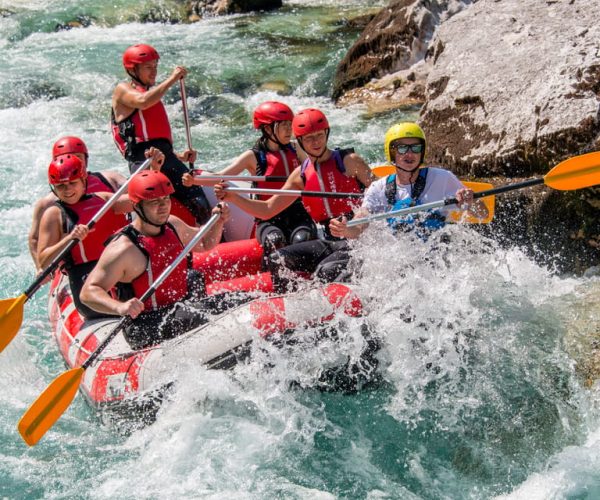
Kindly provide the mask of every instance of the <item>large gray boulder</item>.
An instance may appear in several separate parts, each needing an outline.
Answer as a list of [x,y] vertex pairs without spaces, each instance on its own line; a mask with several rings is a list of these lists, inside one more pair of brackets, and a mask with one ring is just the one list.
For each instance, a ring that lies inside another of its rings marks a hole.
[[432,68],[427,77],[424,106],[421,111],[421,123],[427,130],[435,159],[463,174],[482,175],[527,175],[544,172],[559,160],[586,151],[599,149],[600,128],[598,118],[600,99],[600,27],[597,16],[599,5],[597,0],[547,1],[533,0],[481,0],[440,25],[432,44]]
[[[443,164],[464,178],[493,178],[494,185],[515,182],[524,177],[543,174],[565,158],[600,149],[600,25],[597,20],[598,0],[499,0],[457,1],[397,0],[390,3],[368,26],[339,67],[334,93],[340,104],[364,102],[377,110],[413,104],[420,105],[420,121],[428,137],[428,162]],[[488,228],[496,237],[527,246],[543,260],[550,261],[562,270],[584,269],[600,260],[600,189],[560,192],[542,187],[519,191],[498,198],[495,222]],[[358,69],[368,60],[372,61],[372,67],[362,73]]]
[[598,118],[600,97],[600,25],[597,21],[598,0],[393,0],[370,23],[339,65],[332,93],[339,103],[366,102],[377,109],[422,104],[420,121],[430,137],[430,158],[452,168],[460,174],[483,175],[525,175],[546,171],[548,166],[567,156],[600,148],[600,130]]
[[406,105],[423,103],[426,78],[431,68],[431,58],[427,58],[432,40],[439,25],[477,0],[392,0],[388,7],[382,9],[372,20],[338,65],[333,85],[333,98],[341,104],[360,102],[366,103],[377,109],[382,109]]

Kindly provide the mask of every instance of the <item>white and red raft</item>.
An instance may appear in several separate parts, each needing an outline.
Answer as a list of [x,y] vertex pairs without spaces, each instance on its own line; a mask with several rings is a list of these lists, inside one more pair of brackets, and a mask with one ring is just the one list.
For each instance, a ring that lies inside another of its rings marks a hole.
[[[271,342],[282,337],[293,337],[293,331],[301,327],[325,325],[340,317],[354,318],[362,316],[362,304],[357,295],[345,284],[335,283],[283,296],[273,295],[269,273],[260,273],[261,248],[254,239],[220,244],[212,251],[193,255],[194,267],[202,269],[205,274],[208,295],[228,291],[256,292],[256,298],[226,311],[202,326],[155,346],[136,351],[131,349],[120,332],[106,348],[95,363],[86,370],[80,389],[90,405],[104,420],[110,422],[123,417],[128,420],[135,418],[146,423],[153,421],[161,401],[169,387],[169,373],[183,361],[196,363],[209,369],[228,369],[246,358],[254,341]],[[84,322],[74,306],[67,279],[58,272],[52,283],[49,298],[49,314],[55,339],[68,368],[79,366],[83,363],[117,324],[118,319],[101,319]],[[369,354],[373,360],[374,345],[371,341]]]

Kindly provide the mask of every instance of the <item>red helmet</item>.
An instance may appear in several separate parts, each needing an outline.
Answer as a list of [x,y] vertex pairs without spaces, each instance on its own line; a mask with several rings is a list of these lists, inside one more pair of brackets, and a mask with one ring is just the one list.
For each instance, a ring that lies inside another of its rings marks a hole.
[[174,193],[174,188],[169,179],[161,172],[152,170],[148,171],[144,171],[134,176],[129,183],[128,188],[128,194],[129,198],[132,203],[138,203],[143,200],[149,200],[167,196]]
[[81,153],[86,155],[87,158],[88,154],[88,150],[85,143],[80,138],[73,136],[65,136],[56,141],[53,146],[52,151],[52,156],[55,160],[58,156],[66,154],[74,154]]
[[85,179],[87,176],[87,172],[85,167],[82,162],[78,157],[71,154],[65,154],[57,157],[49,164],[48,171],[48,180],[51,185],[55,185],[73,181],[77,179]]
[[308,134],[322,130],[326,130],[330,128],[327,118],[320,110],[314,108],[310,108],[301,111],[295,115],[292,125],[294,136],[298,138]]
[[128,47],[123,54],[123,64],[126,70],[134,69],[135,65],[160,59],[160,57],[158,53],[152,46],[144,44],[138,44],[133,46]]
[[294,117],[293,111],[285,104],[275,101],[268,101],[259,105],[255,110],[253,114],[253,122],[254,128],[258,129],[263,125],[267,125],[281,121],[291,121]]

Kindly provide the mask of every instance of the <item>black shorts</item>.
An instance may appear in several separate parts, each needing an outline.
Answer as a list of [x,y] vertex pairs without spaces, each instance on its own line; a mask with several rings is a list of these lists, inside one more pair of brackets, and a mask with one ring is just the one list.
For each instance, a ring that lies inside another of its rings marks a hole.
[[336,281],[337,277],[347,268],[350,258],[348,241],[344,240],[331,241],[317,239],[288,246],[272,253],[269,257],[268,265],[271,272],[274,286],[277,291],[282,292],[289,289],[290,283],[288,277],[289,271],[298,272],[307,272],[315,275],[320,279],[327,282]]
[[249,295],[228,293],[216,295],[207,297],[197,302],[179,302],[174,305],[142,313],[128,326],[124,330],[125,339],[132,349],[138,350],[155,345],[176,337],[208,322],[211,315],[220,314],[229,309],[251,300]]
[[284,236],[285,240],[285,244],[291,244],[293,234],[299,229],[304,228],[311,233],[312,239],[317,238],[317,229],[315,223],[305,209],[300,200],[295,200],[294,203],[271,219],[265,220],[257,219],[256,237],[263,248],[265,245],[265,238],[273,227],[279,229]]

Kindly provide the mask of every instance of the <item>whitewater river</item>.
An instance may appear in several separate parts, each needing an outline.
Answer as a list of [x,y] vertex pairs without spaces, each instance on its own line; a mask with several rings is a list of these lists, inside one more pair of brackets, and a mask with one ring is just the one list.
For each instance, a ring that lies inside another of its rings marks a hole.
[[[600,286],[596,277],[559,277],[535,264],[521,250],[501,248],[464,225],[450,227],[429,241],[394,238],[374,224],[355,247],[364,264],[356,285],[367,306],[369,322],[382,339],[382,383],[353,395],[298,388],[310,384],[313,371],[327,360],[329,345],[283,353],[270,352],[269,370],[260,358],[229,373],[180,368],[174,399],[163,407],[155,424],[125,435],[101,425],[80,396],[36,448],[25,446],[15,426],[28,405],[64,367],[49,332],[45,287],[25,307],[24,323],[18,336],[0,356],[0,498],[285,498],[300,499],[475,498],[600,498],[600,413],[597,388],[593,384],[600,360],[595,362]],[[336,109],[328,99],[336,64],[359,33],[346,28],[339,20],[369,11],[372,1],[288,1],[280,12],[206,20],[193,24],[144,24],[137,22],[147,7],[142,1],[133,9],[125,0],[47,0],[36,2],[0,0],[0,298],[19,296],[34,277],[26,246],[33,202],[47,192],[46,171],[52,142],[62,135],[79,135],[89,144],[91,169],[127,170],[108,132],[111,90],[124,75],[120,61],[123,48],[138,42],[152,43],[162,55],[159,73],[164,78],[176,63],[189,66],[188,92],[194,145],[199,151],[199,166],[218,170],[254,142],[250,113],[259,102],[279,97],[296,110],[314,105],[326,111],[332,125],[331,144],[353,147],[372,164],[383,161],[382,137],[389,124],[412,115],[399,112],[370,116],[364,108]],[[176,91],[166,98],[178,147],[184,146],[181,104]],[[53,28],[81,15],[93,20],[91,27],[56,32]],[[350,355],[360,338],[358,325],[351,325],[345,334]],[[273,85],[285,89],[286,96],[274,94]]]

